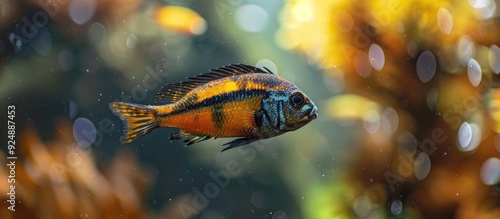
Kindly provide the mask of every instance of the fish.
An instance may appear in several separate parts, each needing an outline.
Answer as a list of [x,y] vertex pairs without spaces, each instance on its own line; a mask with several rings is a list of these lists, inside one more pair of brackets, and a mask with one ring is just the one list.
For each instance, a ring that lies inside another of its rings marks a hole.
[[120,138],[121,143],[129,143],[161,127],[175,127],[180,129],[169,134],[169,140],[182,140],[187,146],[213,138],[238,138],[223,145],[223,151],[233,148],[249,144],[258,140],[275,137],[299,129],[318,117],[316,104],[294,84],[275,74],[267,68],[262,69],[254,66],[243,64],[232,64],[210,70],[206,73],[190,77],[185,81],[165,85],[157,93],[155,102],[160,105],[144,105],[132,103],[118,102],[109,103],[110,110],[124,122],[124,135]]

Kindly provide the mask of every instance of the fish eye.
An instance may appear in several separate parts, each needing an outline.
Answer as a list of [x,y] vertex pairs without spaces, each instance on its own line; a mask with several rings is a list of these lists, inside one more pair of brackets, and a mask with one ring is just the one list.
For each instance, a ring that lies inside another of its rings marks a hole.
[[305,102],[305,98],[303,94],[299,92],[295,92],[290,95],[289,100],[290,102],[294,108],[298,108],[303,106]]

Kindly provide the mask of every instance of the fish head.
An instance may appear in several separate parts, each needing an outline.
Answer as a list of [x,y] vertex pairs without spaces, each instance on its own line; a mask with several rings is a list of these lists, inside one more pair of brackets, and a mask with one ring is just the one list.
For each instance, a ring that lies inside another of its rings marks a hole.
[[285,91],[271,91],[271,95],[263,100],[263,110],[271,127],[282,132],[294,131],[302,127],[318,117],[316,105],[314,103],[306,94],[296,87],[291,87],[293,88]]

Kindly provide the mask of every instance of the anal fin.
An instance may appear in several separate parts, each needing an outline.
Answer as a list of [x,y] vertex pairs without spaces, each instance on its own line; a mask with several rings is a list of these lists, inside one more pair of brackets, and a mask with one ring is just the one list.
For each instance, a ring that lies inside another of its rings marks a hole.
[[176,132],[172,132],[169,137],[170,140],[181,140],[188,146],[202,141],[207,140],[211,138],[210,136],[203,136],[193,135],[185,132],[181,130],[181,131]]
[[228,146],[224,148],[221,152],[221,153],[227,150],[237,147],[249,144],[254,142],[258,140],[259,139],[253,138],[240,138],[235,140],[234,140],[223,145],[221,146],[225,146],[228,145]]

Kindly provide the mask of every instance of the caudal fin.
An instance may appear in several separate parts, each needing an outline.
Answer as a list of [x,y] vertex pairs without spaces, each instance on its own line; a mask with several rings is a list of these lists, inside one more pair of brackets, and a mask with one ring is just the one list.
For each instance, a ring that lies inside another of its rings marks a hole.
[[115,115],[119,116],[124,123],[124,134],[120,140],[123,143],[128,143],[149,133],[155,129],[160,127],[156,120],[156,110],[150,106],[141,105],[139,104],[134,104],[119,102],[114,102],[109,104],[110,108]]

